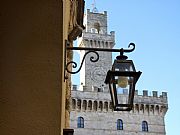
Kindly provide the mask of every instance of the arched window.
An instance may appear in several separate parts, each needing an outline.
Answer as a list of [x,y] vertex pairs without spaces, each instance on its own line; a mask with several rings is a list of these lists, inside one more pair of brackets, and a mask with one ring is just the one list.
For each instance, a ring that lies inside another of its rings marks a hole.
[[78,117],[77,126],[79,128],[84,128],[84,118],[82,117]]
[[148,125],[147,121],[143,121],[142,124],[142,131],[148,132]]
[[117,122],[117,130],[123,130],[123,121],[120,119],[118,119]]

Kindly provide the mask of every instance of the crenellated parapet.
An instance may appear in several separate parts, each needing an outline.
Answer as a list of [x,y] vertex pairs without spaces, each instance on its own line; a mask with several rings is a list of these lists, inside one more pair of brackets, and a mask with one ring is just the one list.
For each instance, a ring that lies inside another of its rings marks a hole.
[[134,100],[134,107],[133,112],[139,113],[154,114],[161,114],[165,115],[168,109],[168,103],[167,96],[167,92],[163,92],[159,95],[158,96],[158,91],[152,91],[152,95],[148,95],[148,91],[147,90],[143,90],[143,94],[142,95],[138,94],[138,92],[136,89]]
[[142,95],[137,93],[139,92],[137,91],[136,89],[135,94],[134,102],[141,103],[158,103],[156,104],[166,103],[167,105],[167,92],[163,92],[159,95],[158,96],[158,91],[152,91],[152,95],[148,95],[148,91],[147,90],[143,90],[143,94]]
[[[75,89],[73,89],[71,94],[72,100],[72,111],[85,112],[102,112],[113,112],[112,109],[112,105],[110,95],[108,92],[86,91],[79,91]],[[138,94],[138,92],[137,90],[134,99],[134,103],[133,110],[129,112],[124,112],[127,113],[137,114],[152,115],[160,115],[164,116],[166,113],[168,109],[167,94],[166,92],[162,92],[158,97],[158,92],[156,91],[152,91],[153,95],[152,96],[148,95],[148,91],[146,90],[144,90],[142,95]],[[128,95],[127,94],[126,92],[122,94],[118,94],[118,96],[124,97],[121,99],[126,99]]]
[[151,91],[152,95],[148,95],[148,91],[147,90],[143,90],[143,94],[142,95],[138,94],[138,92],[136,89],[134,100],[134,105],[135,103],[133,111],[138,113],[155,114],[161,114],[165,115],[168,109],[168,103],[167,96],[167,92],[163,92],[159,95],[158,96],[158,91]]
[[107,35],[102,34],[90,33],[89,32],[83,33],[82,37],[80,38],[79,39],[78,43],[80,47],[84,47],[97,48],[113,48],[115,44],[115,35],[114,31],[111,31],[110,34],[105,34]]
[[[150,91],[150,93],[148,90],[144,90],[142,91],[142,95],[138,93],[138,90],[135,90],[135,95],[138,96],[149,96],[150,98],[150,96],[154,97],[158,97],[158,91]],[[162,92],[160,96],[159,94],[159,97],[167,98],[167,92]],[[149,92],[150,94],[147,93]],[[152,93],[152,94],[151,95],[151,93]]]

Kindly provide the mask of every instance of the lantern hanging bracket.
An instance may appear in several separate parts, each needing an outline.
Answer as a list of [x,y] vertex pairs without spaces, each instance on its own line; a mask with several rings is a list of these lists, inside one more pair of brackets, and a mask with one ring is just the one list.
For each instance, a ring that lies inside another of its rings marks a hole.
[[[67,79],[68,79],[68,75],[67,77],[66,72],[71,74],[75,74],[79,72],[81,69],[85,59],[88,54],[93,53],[95,54],[95,57],[93,56],[90,57],[90,61],[93,62],[97,62],[99,59],[99,53],[98,53],[99,51],[106,52],[120,52],[120,55],[115,58],[120,59],[123,57],[123,58],[127,57],[126,58],[128,57],[124,55],[124,53],[128,53],[134,51],[135,49],[135,45],[134,43],[130,43],[128,46],[128,48],[132,47],[130,46],[134,47],[130,49],[122,49],[124,48],[119,49],[115,49],[103,48],[95,48],[79,47],[71,47],[69,41],[67,40],[65,40],[65,44],[64,61],[64,82],[66,78]],[[71,68],[76,69],[77,67],[77,62],[73,61],[71,61],[67,62],[67,50],[82,50],[86,51],[83,57],[79,67],[76,71],[72,71]]]
[[124,60],[128,58],[128,57],[124,55],[124,52],[127,53],[131,52],[135,50],[135,44],[134,43],[130,43],[128,46],[128,48],[130,48],[132,46],[134,47],[132,49],[125,49],[121,48],[120,51],[120,55],[115,58],[119,60]]

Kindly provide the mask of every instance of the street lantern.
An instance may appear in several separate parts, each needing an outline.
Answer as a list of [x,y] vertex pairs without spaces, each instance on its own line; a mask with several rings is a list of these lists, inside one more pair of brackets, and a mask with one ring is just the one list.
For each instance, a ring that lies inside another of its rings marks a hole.
[[[117,111],[128,111],[132,110],[134,97],[135,89],[135,85],[139,78],[142,72],[136,72],[134,65],[132,60],[127,60],[128,57],[124,55],[123,56],[124,52],[130,52],[134,51],[135,47],[135,43],[130,43],[128,47],[133,46],[133,48],[131,49],[122,49],[124,48],[119,49],[99,48],[76,47],[71,47],[68,41],[67,40],[65,41],[66,45],[65,49],[64,72],[64,81],[69,78],[66,76],[66,72],[71,73],[69,74],[74,74],[78,73],[81,69],[86,56],[90,53],[95,53],[93,54],[97,57],[91,56],[89,61],[93,62],[97,62],[99,59],[99,51],[108,52],[120,52],[120,55],[116,57],[116,60],[114,60],[114,64],[112,65],[112,69],[108,71],[106,76],[105,83],[109,84],[109,88],[113,105],[114,110]],[[66,51],[69,50],[83,50],[87,51],[84,55],[81,62],[80,66],[76,71],[72,71],[67,67],[73,68],[77,68],[77,63],[74,61],[67,62],[66,58],[67,56]]]
[[136,72],[135,67],[132,60],[127,60],[128,57],[122,54],[125,52],[131,52],[135,49],[135,45],[134,48],[131,50],[120,49],[120,55],[116,57],[116,61],[115,59],[114,62],[112,66],[112,70],[108,70],[106,78],[105,83],[108,84],[109,84],[109,88],[113,105],[114,111],[128,111],[132,110],[134,97],[135,89],[136,82],[137,82],[142,72]]

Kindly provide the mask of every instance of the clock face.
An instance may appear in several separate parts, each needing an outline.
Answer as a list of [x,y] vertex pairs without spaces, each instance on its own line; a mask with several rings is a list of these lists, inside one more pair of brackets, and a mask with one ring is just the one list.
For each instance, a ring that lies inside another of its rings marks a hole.
[[104,81],[106,76],[106,72],[104,68],[101,67],[97,67],[93,69],[91,73],[91,78],[95,81]]

